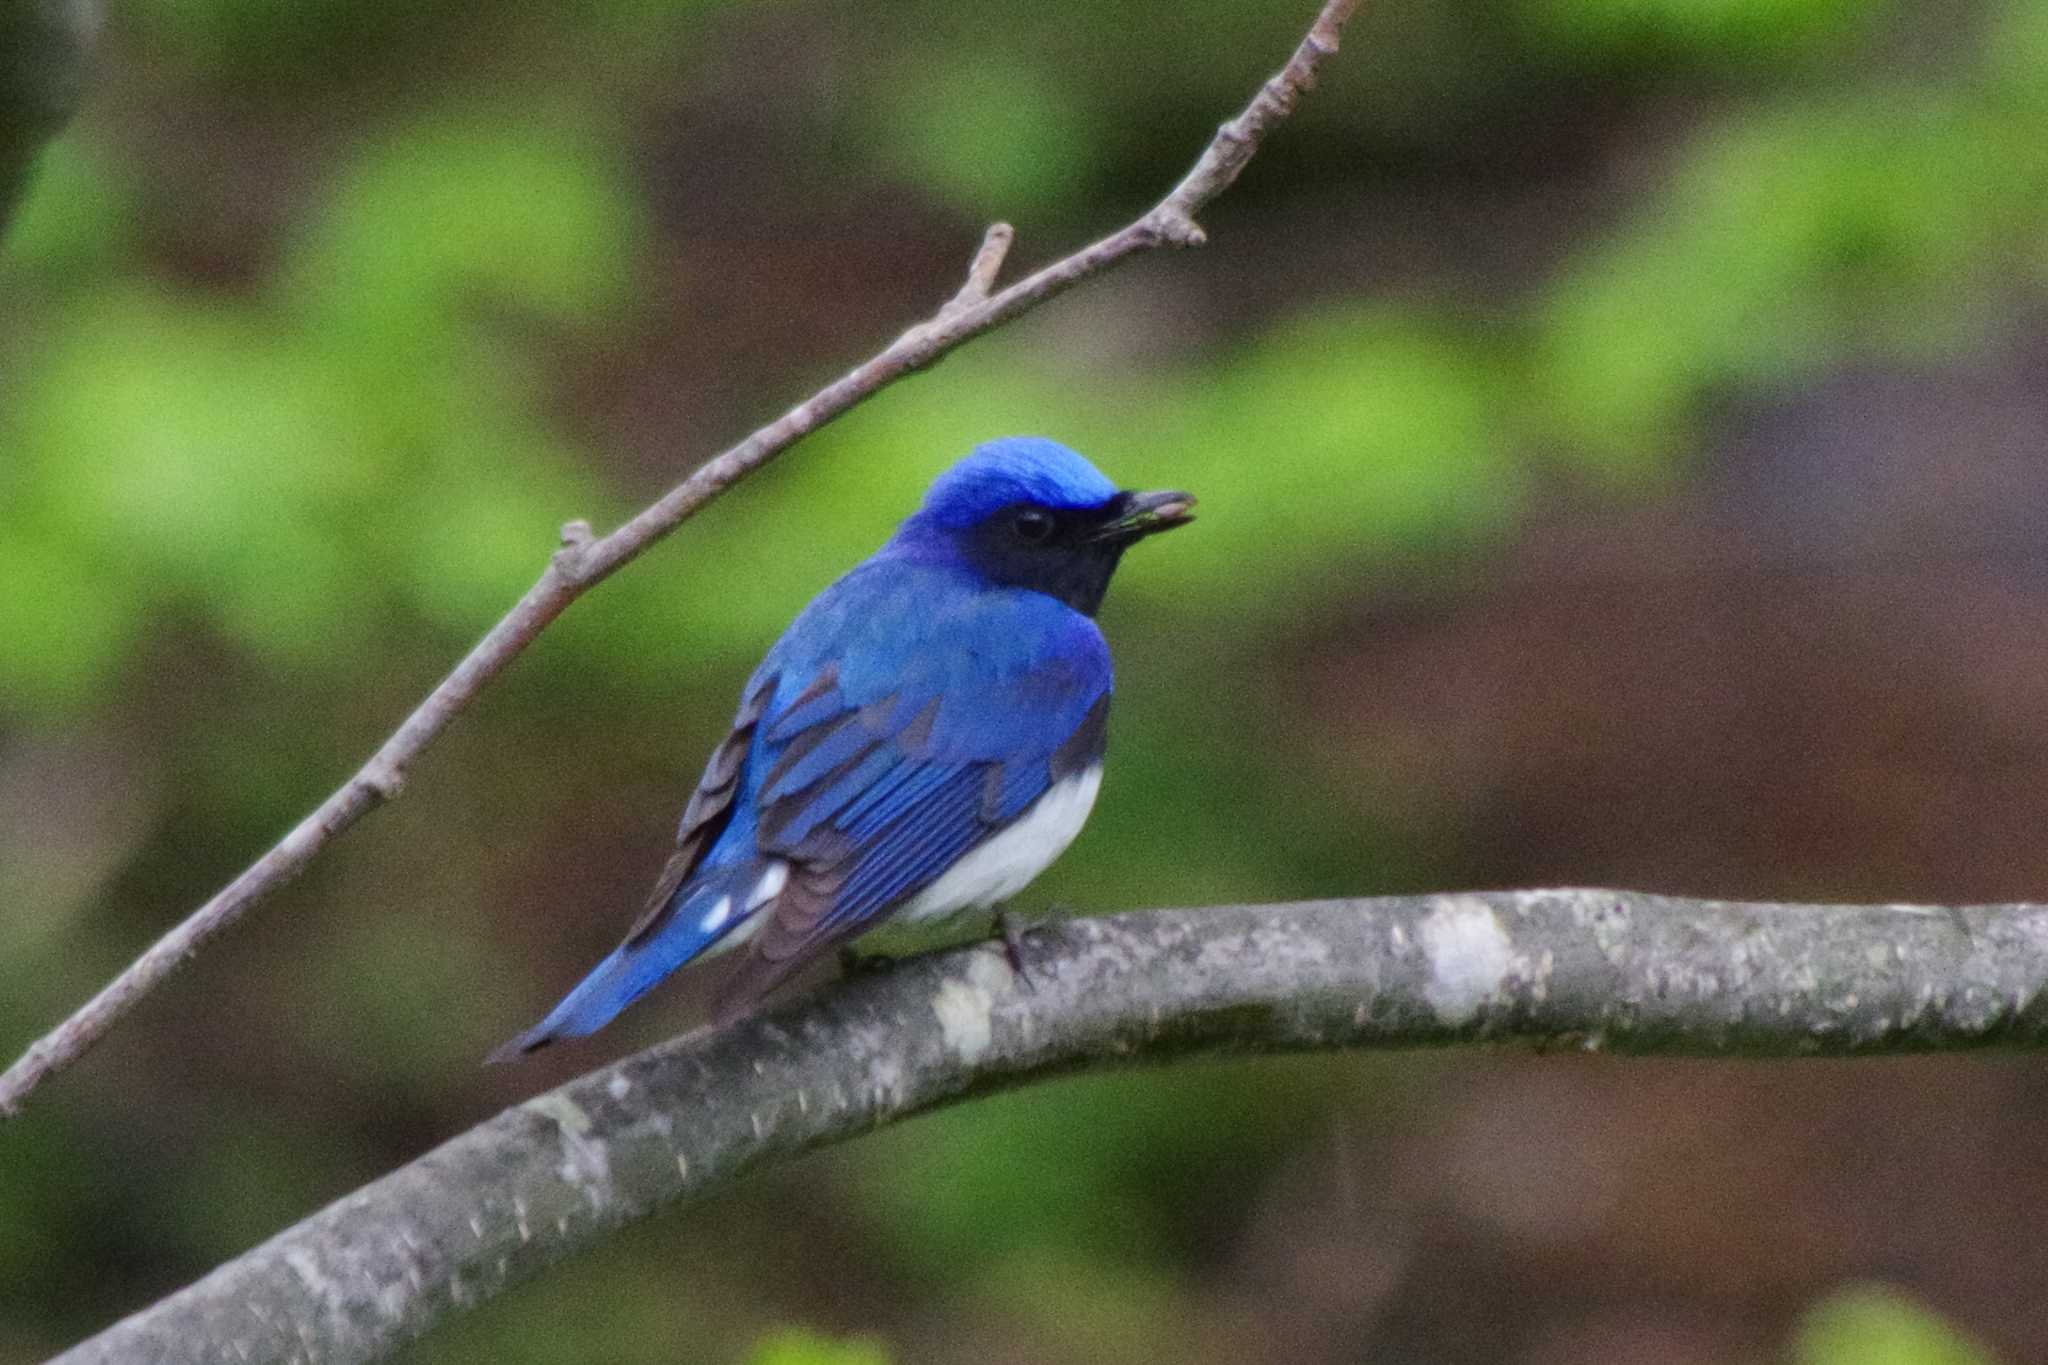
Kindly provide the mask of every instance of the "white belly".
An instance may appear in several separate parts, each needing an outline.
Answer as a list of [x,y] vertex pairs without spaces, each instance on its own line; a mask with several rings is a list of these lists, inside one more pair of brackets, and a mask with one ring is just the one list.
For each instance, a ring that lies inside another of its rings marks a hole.
[[1018,893],[1058,858],[1080,832],[1094,804],[1102,779],[1102,766],[1098,763],[1053,785],[1015,822],[977,846],[895,912],[898,919],[913,922],[947,917],[962,911],[998,905]]
[[[900,907],[891,918],[901,924],[944,919],[966,911],[998,905],[1018,893],[1058,858],[1077,836],[1090,813],[1101,784],[1102,766],[1098,763],[1053,785],[1015,822],[972,849],[943,874]],[[772,861],[748,897],[737,924],[703,951],[703,956],[714,956],[745,944],[759,927],[762,909],[784,888],[789,872],[787,863]],[[713,931],[734,913],[730,897],[722,897],[704,916],[703,929]]]

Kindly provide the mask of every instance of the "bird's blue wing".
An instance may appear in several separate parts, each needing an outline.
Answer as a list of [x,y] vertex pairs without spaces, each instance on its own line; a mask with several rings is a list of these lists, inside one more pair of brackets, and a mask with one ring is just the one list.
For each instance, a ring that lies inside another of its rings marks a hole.
[[790,864],[789,881],[750,940],[746,958],[720,992],[722,1014],[753,999],[829,946],[850,937],[942,875],[963,854],[1022,815],[1055,782],[1098,761],[1103,749],[1112,676],[1107,650],[1093,622],[1043,594],[973,587],[942,570],[879,565],[881,571],[821,600],[766,660],[756,682],[773,688],[756,728],[746,776],[757,851]]
[[[714,751],[681,819],[675,848],[636,922],[618,947],[591,970],[538,1024],[499,1047],[489,1059],[501,1062],[535,1050],[561,1038],[584,1036],[598,1029],[683,964],[700,955],[739,922],[732,910],[758,882],[761,866],[746,855],[753,831],[741,790],[758,726],[772,696],[774,679],[758,675],[749,683],[729,734]],[[725,896],[725,907],[711,923],[703,916]]]
[[730,731],[713,752],[679,822],[676,846],[645,903],[641,918],[630,929],[620,948],[629,950],[658,936],[688,897],[676,894],[703,868],[708,855],[718,848],[731,824],[741,780],[759,724],[773,694],[773,680],[757,674],[747,685]]
[[[870,563],[821,594],[771,651],[745,689],[732,729],[713,754],[681,820],[675,851],[633,930],[541,1022],[494,1053],[498,1060],[597,1029],[665,977],[759,915],[745,958],[719,991],[718,1012],[729,1016],[812,959],[933,881],[970,849],[1023,814],[1053,782],[1096,763],[1103,749],[1112,674],[1107,650],[1093,622],[1043,594],[985,588],[937,566]],[[771,897],[760,899],[775,876],[784,878]]]

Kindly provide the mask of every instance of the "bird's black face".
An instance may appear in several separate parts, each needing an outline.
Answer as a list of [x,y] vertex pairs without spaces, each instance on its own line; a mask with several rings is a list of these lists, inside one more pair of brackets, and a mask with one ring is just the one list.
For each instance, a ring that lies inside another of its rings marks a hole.
[[1044,592],[1091,616],[1098,609],[1123,551],[1144,537],[1183,525],[1193,519],[1194,496],[1179,491],[1139,492],[1124,491],[1098,506],[1075,508],[1016,503],[1000,509],[966,532],[964,549],[968,562],[996,583]]

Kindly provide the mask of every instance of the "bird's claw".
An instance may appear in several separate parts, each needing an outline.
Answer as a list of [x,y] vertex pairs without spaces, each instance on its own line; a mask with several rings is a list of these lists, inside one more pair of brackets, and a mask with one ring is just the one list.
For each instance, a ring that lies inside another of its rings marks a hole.
[[995,912],[993,923],[994,933],[1002,942],[1006,959],[1013,972],[1027,991],[1035,991],[1035,984],[1026,966],[1023,954],[1023,938],[1033,929],[1038,927],[1042,920],[1036,919],[1027,920],[1015,915],[1006,907]]

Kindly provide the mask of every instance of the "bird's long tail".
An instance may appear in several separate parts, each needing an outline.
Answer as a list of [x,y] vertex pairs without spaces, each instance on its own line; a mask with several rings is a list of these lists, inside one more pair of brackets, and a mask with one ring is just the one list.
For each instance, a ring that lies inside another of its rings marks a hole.
[[751,862],[703,873],[678,889],[668,912],[652,931],[634,935],[600,962],[541,1022],[490,1053],[487,1062],[509,1062],[561,1039],[583,1037],[597,1031],[679,967],[706,952],[739,941],[732,937],[759,910],[758,894],[764,887],[761,867]]

